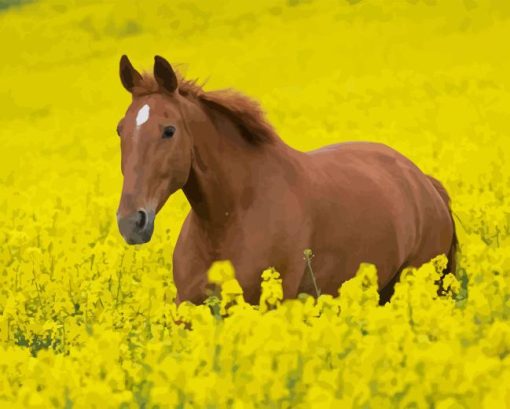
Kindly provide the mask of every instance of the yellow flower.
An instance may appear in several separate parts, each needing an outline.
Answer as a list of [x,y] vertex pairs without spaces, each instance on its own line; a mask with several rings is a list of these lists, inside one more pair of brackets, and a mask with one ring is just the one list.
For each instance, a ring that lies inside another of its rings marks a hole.
[[234,269],[232,263],[228,260],[221,261],[216,261],[212,264],[207,273],[208,278],[209,282],[221,285],[223,283],[235,277]]
[[261,312],[264,312],[280,305],[283,296],[282,281],[278,272],[273,268],[268,268],[262,272],[261,277],[262,275],[261,294],[259,304]]

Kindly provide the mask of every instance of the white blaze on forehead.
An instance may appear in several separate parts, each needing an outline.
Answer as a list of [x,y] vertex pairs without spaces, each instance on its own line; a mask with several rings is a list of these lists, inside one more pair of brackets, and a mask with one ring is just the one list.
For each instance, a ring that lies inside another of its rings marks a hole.
[[137,126],[141,126],[143,124],[148,121],[149,118],[150,108],[148,104],[145,104],[138,112],[136,118],[136,124]]

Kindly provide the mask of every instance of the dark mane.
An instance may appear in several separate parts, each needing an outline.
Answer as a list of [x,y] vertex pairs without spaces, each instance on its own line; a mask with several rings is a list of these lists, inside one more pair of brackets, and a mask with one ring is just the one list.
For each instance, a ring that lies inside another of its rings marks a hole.
[[[178,90],[181,95],[194,98],[202,102],[205,106],[222,113],[232,120],[232,122],[238,126],[244,139],[248,142],[254,145],[258,145],[273,142],[279,139],[272,127],[266,120],[264,113],[258,103],[250,98],[234,90],[230,89],[211,91],[204,91],[202,85],[198,85],[197,80],[186,80],[178,73],[176,73],[179,81]],[[134,87],[133,91],[133,95],[138,96],[151,94],[160,92],[159,86],[151,74],[143,73],[141,83]]]

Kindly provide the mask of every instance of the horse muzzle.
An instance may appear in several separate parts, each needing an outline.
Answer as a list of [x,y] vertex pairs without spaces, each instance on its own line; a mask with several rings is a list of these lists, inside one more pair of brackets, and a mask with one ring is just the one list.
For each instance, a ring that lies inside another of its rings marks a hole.
[[146,243],[151,240],[154,228],[155,211],[148,211],[144,209],[139,209],[138,211],[126,216],[121,216],[117,215],[118,226],[121,234],[127,243],[131,245],[134,244],[141,244]]

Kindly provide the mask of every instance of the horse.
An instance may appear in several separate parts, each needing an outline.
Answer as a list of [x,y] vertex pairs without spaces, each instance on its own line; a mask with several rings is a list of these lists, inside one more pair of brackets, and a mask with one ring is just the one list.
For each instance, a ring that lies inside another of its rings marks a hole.
[[[405,156],[384,144],[367,142],[348,142],[331,145],[309,152],[301,152],[284,143],[267,121],[258,103],[233,89],[206,91],[194,80],[187,80],[162,57],[155,55],[153,74],[138,72],[124,54],[120,60],[120,80],[131,96],[131,103],[116,129],[120,137],[123,184],[117,215],[119,231],[128,244],[141,244],[150,241],[154,228],[155,216],[172,193],[182,189],[191,207],[183,224],[173,252],[173,272],[178,304],[185,300],[197,304],[203,302],[209,294],[207,271],[215,260],[231,260],[247,303],[258,304],[261,290],[261,272],[271,266],[281,273],[283,298],[296,298],[299,293],[315,294],[314,284],[325,294],[337,295],[341,284],[354,276],[361,262],[374,263],[377,268],[381,303],[388,301],[401,271],[407,267],[417,267],[442,253],[449,258],[446,272],[454,272],[457,241],[448,193],[439,181],[425,174]],[[309,274],[303,252],[306,248],[313,250],[313,277]]]

